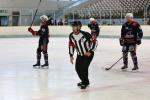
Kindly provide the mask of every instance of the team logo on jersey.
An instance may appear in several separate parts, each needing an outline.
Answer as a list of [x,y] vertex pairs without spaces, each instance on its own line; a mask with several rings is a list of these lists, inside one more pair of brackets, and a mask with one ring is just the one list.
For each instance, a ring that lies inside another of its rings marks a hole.
[[132,28],[128,27],[125,27],[125,30],[132,31]]
[[124,28],[127,30],[130,28],[126,27]]
[[133,38],[134,36],[132,33],[132,31],[130,31],[126,33],[125,38]]
[[42,30],[42,32],[45,32],[46,31],[43,27]]

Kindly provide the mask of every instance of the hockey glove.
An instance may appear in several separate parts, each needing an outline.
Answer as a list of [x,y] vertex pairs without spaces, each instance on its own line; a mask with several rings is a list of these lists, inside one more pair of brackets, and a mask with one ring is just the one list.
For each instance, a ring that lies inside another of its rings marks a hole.
[[124,45],[124,41],[121,37],[119,40],[120,41],[120,45],[123,46]]
[[137,39],[137,45],[140,45],[141,43],[141,39]]
[[33,36],[35,36],[37,32],[36,32],[30,27],[29,26],[28,30],[31,34],[32,33]]

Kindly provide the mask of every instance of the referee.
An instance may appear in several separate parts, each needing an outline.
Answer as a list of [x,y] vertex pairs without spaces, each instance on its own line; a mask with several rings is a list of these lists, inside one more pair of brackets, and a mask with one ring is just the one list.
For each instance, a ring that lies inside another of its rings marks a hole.
[[91,34],[87,32],[82,31],[80,30],[82,26],[81,22],[79,21],[74,21],[72,24],[72,28],[73,32],[69,35],[69,51],[70,57],[70,61],[73,65],[74,56],[73,58],[75,48],[77,52],[77,55],[75,67],[77,73],[81,81],[76,85],[78,86],[82,89],[86,89],[86,87],[90,84],[89,81],[88,76],[88,72],[89,66],[94,56],[94,52],[97,46],[97,42],[96,38],[92,38]]

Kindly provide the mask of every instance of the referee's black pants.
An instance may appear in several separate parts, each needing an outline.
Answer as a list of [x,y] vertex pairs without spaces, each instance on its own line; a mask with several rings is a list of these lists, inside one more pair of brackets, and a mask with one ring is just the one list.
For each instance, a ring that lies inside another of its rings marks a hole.
[[89,84],[88,72],[89,66],[94,56],[94,52],[93,52],[90,57],[84,56],[82,56],[78,55],[76,60],[76,64],[75,65],[76,71],[82,83],[82,84],[87,85]]

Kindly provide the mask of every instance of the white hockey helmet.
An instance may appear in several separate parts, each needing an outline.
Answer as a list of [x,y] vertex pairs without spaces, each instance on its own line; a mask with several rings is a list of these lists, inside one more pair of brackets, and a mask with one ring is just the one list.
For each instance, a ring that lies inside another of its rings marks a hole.
[[125,18],[133,18],[133,14],[131,13],[127,13],[125,16]]
[[48,21],[48,17],[46,15],[42,15],[41,17],[40,15],[40,19],[43,21]]
[[90,18],[89,21],[92,22],[96,20],[94,18]]

